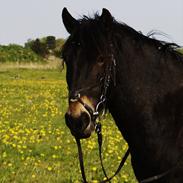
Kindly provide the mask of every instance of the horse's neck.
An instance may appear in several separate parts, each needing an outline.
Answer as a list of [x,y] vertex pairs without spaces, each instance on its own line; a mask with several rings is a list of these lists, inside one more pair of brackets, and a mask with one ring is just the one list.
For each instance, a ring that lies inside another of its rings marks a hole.
[[[111,99],[109,103],[109,109],[113,116],[120,130],[128,143],[140,150],[141,149],[148,148],[151,146],[155,150],[159,148],[158,146],[162,146],[164,142],[163,139],[163,136],[168,134],[163,134],[163,130],[171,130],[171,122],[165,124],[166,118],[166,114],[162,114],[162,116],[154,120],[154,113],[155,105],[157,105],[157,110],[160,109],[158,105],[158,100],[162,100],[162,110],[167,104],[163,102],[165,94],[170,92],[174,93],[176,88],[178,89],[178,83],[183,82],[183,74],[177,74],[176,72],[168,73],[170,72],[164,64],[164,62],[160,63],[162,61],[155,59],[160,58],[157,52],[154,48],[150,46],[145,52],[143,48],[135,52],[135,48],[132,44],[117,63],[117,76],[116,78],[117,82],[117,86],[113,90]],[[178,94],[181,96],[179,97],[182,101],[182,94]],[[177,95],[173,96],[170,97],[177,98]],[[165,75],[163,77],[161,72]],[[158,139],[161,137],[162,139]]]
[[[135,103],[136,101],[134,100],[137,100],[129,97],[131,96],[126,96],[124,91],[121,88],[117,89],[116,87],[116,91],[112,94],[114,94],[113,98],[110,100],[109,105],[109,110],[113,117],[119,129],[129,145],[135,146],[136,145],[140,146],[144,146],[145,142],[144,140],[145,140],[144,136],[146,136],[145,133],[146,128],[148,124],[148,118],[149,118],[148,113],[147,111],[147,115],[142,108]],[[152,135],[154,130],[154,134],[156,133],[156,129],[151,129],[152,131]]]
[[133,44],[129,45],[128,42],[123,42],[125,46],[122,50],[122,52],[117,61],[116,74],[116,87],[111,89],[110,97],[108,103],[108,108],[124,138],[129,144],[134,171],[138,179],[154,175],[166,171],[168,167],[173,167],[183,154],[182,132],[183,112],[183,77],[182,66],[172,58],[170,54],[165,57],[161,55],[155,47],[146,45],[144,47],[137,50]]

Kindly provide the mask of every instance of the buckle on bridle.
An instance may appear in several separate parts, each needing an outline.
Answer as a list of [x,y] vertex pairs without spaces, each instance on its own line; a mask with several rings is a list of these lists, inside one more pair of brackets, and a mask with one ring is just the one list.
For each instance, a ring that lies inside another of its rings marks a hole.
[[74,97],[69,99],[70,102],[77,102],[81,97],[80,93],[77,93]]

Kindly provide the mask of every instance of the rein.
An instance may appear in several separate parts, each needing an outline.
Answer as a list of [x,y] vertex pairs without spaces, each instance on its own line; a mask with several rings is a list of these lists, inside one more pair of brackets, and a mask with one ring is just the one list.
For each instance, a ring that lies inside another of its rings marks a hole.
[[[98,141],[99,156],[102,169],[105,176],[106,180],[100,181],[100,183],[104,183],[109,182],[118,174],[126,161],[127,158],[130,152],[128,147],[128,149],[125,154],[120,163],[116,171],[110,178],[108,177],[103,164],[102,153],[102,141],[103,143],[102,136],[102,126],[100,122],[99,122],[95,124],[95,132],[97,133]],[[75,137],[75,138],[77,144],[78,150],[78,155],[80,166],[82,176],[83,180],[83,183],[87,183],[84,166],[83,155],[82,149],[80,141],[80,139]],[[94,120],[99,116],[99,112],[96,110],[96,112],[93,112],[93,110],[79,98],[78,101],[79,102],[82,104],[89,113],[91,115],[91,119]],[[102,100],[98,103],[96,108],[97,110],[99,106],[100,105],[107,100],[104,100],[105,97],[101,97]]]
[[[102,138],[101,127],[101,123],[97,123],[96,125],[96,129],[95,130],[97,134],[98,139],[99,155],[100,160],[102,169],[106,179],[102,181],[100,181],[100,183],[104,183],[109,182],[118,174],[124,165],[128,157],[128,156],[130,152],[128,147],[128,149],[125,154],[120,163],[115,173],[110,177],[108,177],[103,164],[102,153]],[[75,138],[77,144],[78,150],[78,155],[80,166],[80,168],[83,180],[83,183],[88,183],[86,177],[84,166],[83,155],[82,149],[80,141],[80,139],[76,138]]]

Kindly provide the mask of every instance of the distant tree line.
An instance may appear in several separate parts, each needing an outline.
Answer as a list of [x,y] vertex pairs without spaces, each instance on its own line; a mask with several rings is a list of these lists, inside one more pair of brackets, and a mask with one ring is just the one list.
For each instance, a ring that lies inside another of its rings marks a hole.
[[19,45],[15,44],[10,44],[6,46],[4,45],[0,45],[0,62],[41,62],[45,62],[48,57],[50,56],[61,57],[61,50],[63,45],[65,41],[64,39],[57,39],[53,36],[49,36],[41,38],[34,39],[36,40],[30,39],[26,42],[24,46]]

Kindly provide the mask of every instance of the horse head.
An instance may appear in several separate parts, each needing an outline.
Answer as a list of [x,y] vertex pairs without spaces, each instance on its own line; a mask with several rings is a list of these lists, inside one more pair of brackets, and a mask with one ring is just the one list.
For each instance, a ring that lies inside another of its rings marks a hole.
[[106,91],[106,86],[104,85],[109,85],[106,80],[110,80],[112,67],[114,60],[113,55],[111,51],[111,46],[108,41],[108,37],[110,37],[110,33],[108,29],[113,20],[111,15],[107,9],[103,9],[102,15],[97,17],[95,21],[85,16],[82,20],[77,20],[70,15],[66,8],[64,8],[62,14],[63,22],[66,29],[70,35],[65,44],[62,51],[62,55],[67,69],[66,74],[66,78],[68,86],[69,94],[69,106],[65,116],[67,126],[70,128],[71,132],[75,137],[82,138],[88,138],[95,129],[95,121],[98,115],[98,112],[103,108],[103,104],[105,99]]

